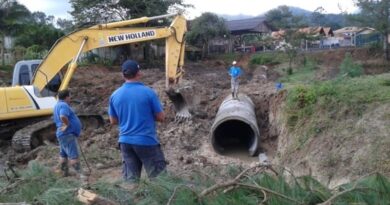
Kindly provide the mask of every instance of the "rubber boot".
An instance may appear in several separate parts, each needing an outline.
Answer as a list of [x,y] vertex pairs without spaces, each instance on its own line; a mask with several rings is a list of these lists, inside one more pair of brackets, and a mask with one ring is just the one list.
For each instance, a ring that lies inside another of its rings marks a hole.
[[82,186],[84,186],[88,184],[88,182],[87,178],[83,173],[81,167],[80,162],[78,162],[72,165],[72,166],[75,171],[77,174],[79,178],[81,183],[82,183]]
[[235,97],[234,92],[232,92],[232,97],[234,100]]
[[68,161],[65,161],[61,163],[60,166],[61,171],[63,176],[65,177],[69,176],[69,172]]

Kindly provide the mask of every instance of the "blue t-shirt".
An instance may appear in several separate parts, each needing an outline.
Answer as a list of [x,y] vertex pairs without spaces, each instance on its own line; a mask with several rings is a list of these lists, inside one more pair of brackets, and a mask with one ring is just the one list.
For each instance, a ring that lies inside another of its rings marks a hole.
[[236,66],[232,66],[229,70],[229,75],[233,77],[234,78],[236,78],[241,75],[241,70],[240,68]]
[[157,137],[155,118],[156,114],[163,111],[160,101],[156,93],[150,88],[139,82],[126,82],[112,94],[110,98],[108,112],[109,116],[118,119],[119,127],[119,138],[118,142],[122,143],[138,145],[156,145],[160,143]]
[[[81,123],[79,119],[72,109],[65,101],[59,100],[55,106],[53,112],[53,119],[55,123],[57,128],[56,135],[58,137],[66,136],[67,135],[72,134],[76,136],[79,136],[81,132]],[[63,123],[60,118],[60,116],[64,116],[68,118],[69,124],[66,130],[65,131],[61,131],[60,129],[63,124]]]

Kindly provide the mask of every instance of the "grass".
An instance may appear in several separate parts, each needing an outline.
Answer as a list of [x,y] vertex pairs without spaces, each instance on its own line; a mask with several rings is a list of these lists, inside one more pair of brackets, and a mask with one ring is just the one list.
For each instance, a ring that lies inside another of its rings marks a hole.
[[314,60],[305,58],[305,59],[301,66],[297,68],[294,69],[290,75],[288,73],[286,76],[287,70],[288,70],[286,65],[281,66],[277,69],[276,70],[284,76],[280,78],[279,77],[278,81],[284,83],[311,83],[315,81],[315,75],[317,68],[317,64]]
[[[161,175],[153,180],[142,180],[136,190],[129,191],[121,187],[119,182],[98,181],[91,185],[91,191],[122,205],[143,204],[177,204],[196,205],[200,204],[207,205],[240,204],[262,204],[272,205],[287,204],[316,204],[331,200],[332,204],[350,204],[354,203],[379,204],[386,204],[385,202],[390,200],[390,195],[386,194],[390,192],[390,184],[389,179],[382,175],[377,173],[339,187],[337,191],[332,191],[310,176],[304,176],[287,180],[282,173],[283,168],[274,167],[275,172],[263,172],[261,167],[244,172],[242,167],[211,167],[206,174],[194,171],[186,177],[181,177],[168,174]],[[39,204],[82,204],[76,200],[76,191],[80,184],[75,180],[61,178],[53,174],[44,166],[32,161],[27,170],[23,171],[22,177],[14,180],[19,182],[12,189],[4,191],[4,187],[9,185],[0,180],[0,202],[19,202],[24,201],[28,203]],[[226,181],[236,185],[234,186],[222,186]],[[232,172],[238,173],[234,176],[229,176]],[[240,177],[236,176],[246,173]]]
[[250,66],[257,65],[276,65],[281,63],[286,62],[286,54],[281,52],[271,53],[267,53],[267,52],[265,53],[259,53],[251,56],[249,63]]
[[242,56],[244,54],[238,53],[224,53],[226,54],[211,55],[208,57],[216,59],[220,59],[224,62],[229,65],[231,65],[232,62],[235,61],[239,60]]
[[390,102],[389,82],[390,78],[390,74],[384,74],[375,76],[365,76],[354,78],[343,77],[331,80],[319,82],[318,81],[307,84],[297,84],[288,86],[288,90],[285,113],[286,113],[287,124],[291,132],[296,134],[295,142],[291,150],[298,150],[304,146],[312,138],[333,127],[337,127],[347,119],[350,118],[361,117],[370,106],[376,103]]
[[12,72],[13,68],[11,65],[0,65],[0,70],[3,71],[8,72]]

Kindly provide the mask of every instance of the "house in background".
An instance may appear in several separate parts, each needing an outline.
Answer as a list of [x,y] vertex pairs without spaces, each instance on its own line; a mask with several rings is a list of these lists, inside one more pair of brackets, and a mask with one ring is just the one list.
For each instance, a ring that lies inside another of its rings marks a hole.
[[351,46],[363,46],[369,44],[376,43],[380,42],[381,38],[379,33],[374,29],[369,27],[345,27],[334,31],[335,35],[335,37],[339,39],[340,46],[344,47]]
[[300,32],[310,35],[314,36],[327,37],[333,37],[334,35],[333,30],[329,27],[305,27],[307,28],[302,28],[297,31]]
[[272,31],[271,26],[266,22],[265,17],[257,17],[253,18],[225,21],[226,26],[231,34],[230,38],[219,39],[215,39],[210,43],[211,47],[211,51],[215,50],[220,52],[223,50],[230,52],[235,51],[252,52],[259,48],[257,47],[256,43],[250,42],[246,42],[243,37],[250,35],[256,36],[253,38],[259,37],[263,35],[269,35]]
[[[310,37],[306,40],[302,39],[301,45],[300,48],[305,50],[310,49],[317,48],[321,48],[337,44],[337,40],[335,38],[334,40],[334,35],[333,30],[329,27],[307,27],[303,28],[299,28],[296,32],[304,34],[306,37]],[[278,30],[280,31],[275,31],[271,33],[271,36],[274,41],[274,43],[276,47],[274,48],[278,48],[282,45],[286,46],[286,42],[284,40],[284,36],[286,32],[283,30]]]
[[329,27],[323,27],[317,26],[319,27],[308,27],[299,29],[298,32],[304,33],[316,39],[314,41],[314,39],[310,41],[306,40],[302,46],[303,49],[315,48],[319,48],[330,47],[338,46],[338,39],[335,38],[333,30]]

